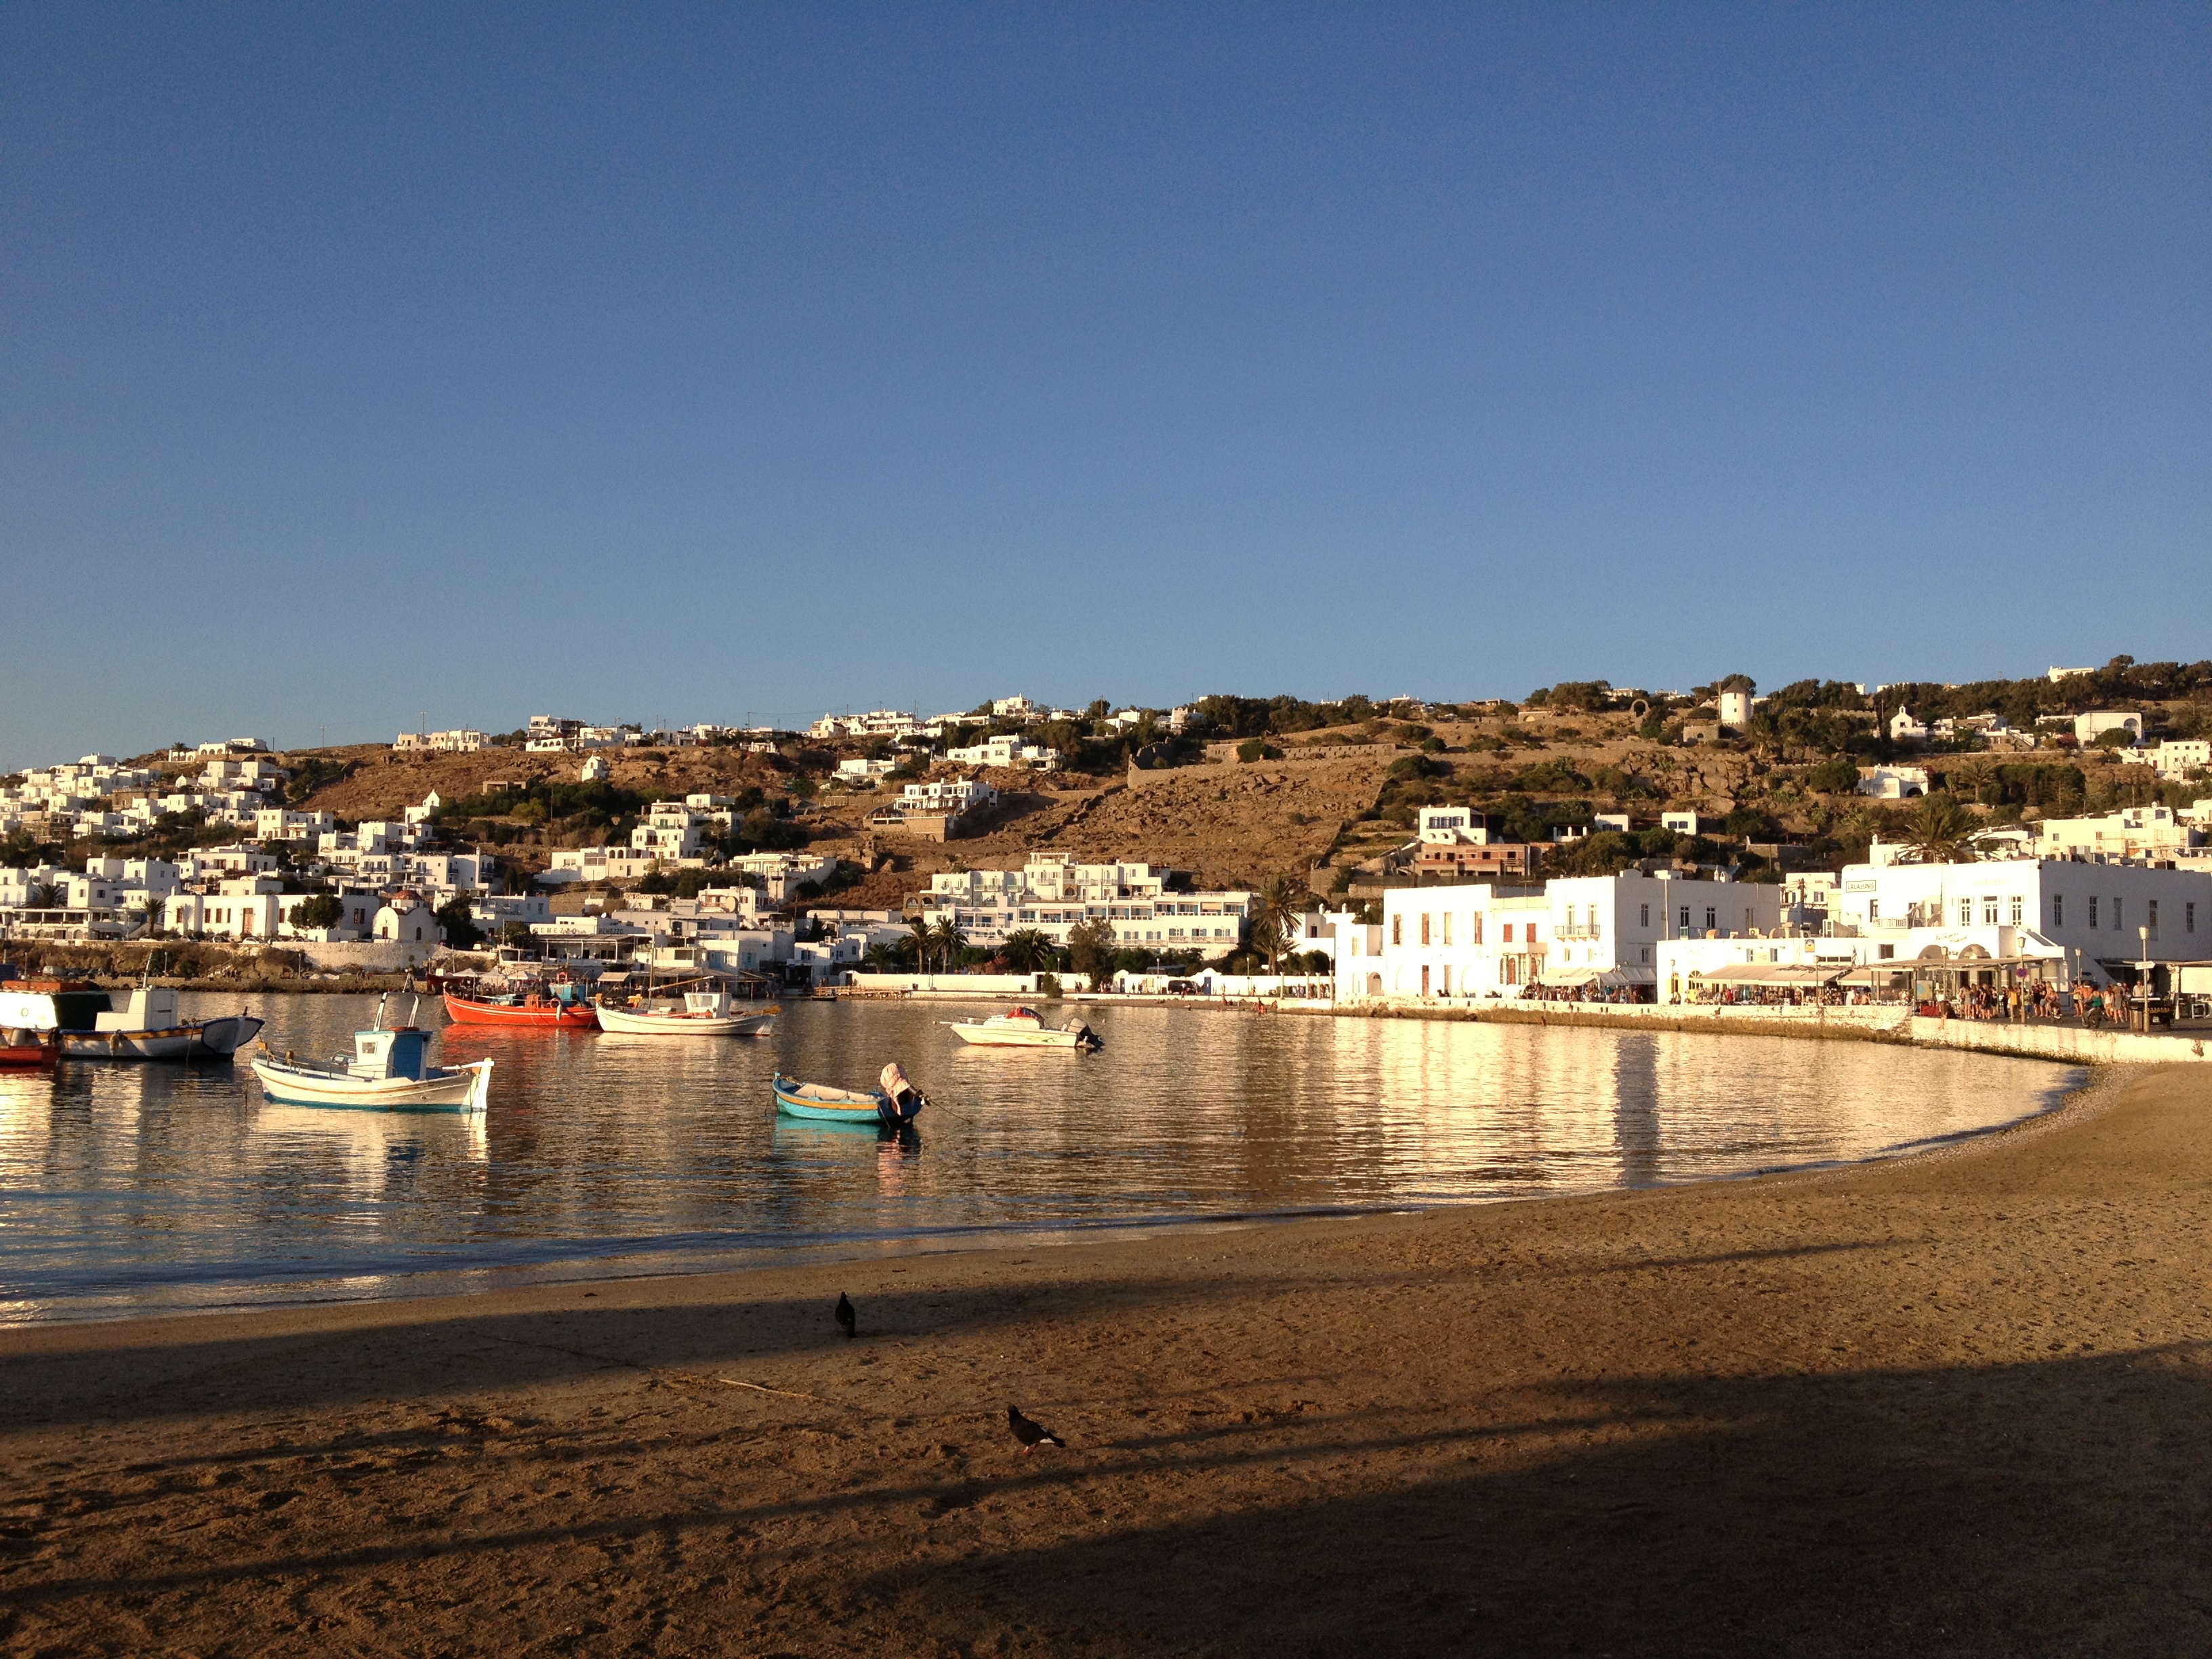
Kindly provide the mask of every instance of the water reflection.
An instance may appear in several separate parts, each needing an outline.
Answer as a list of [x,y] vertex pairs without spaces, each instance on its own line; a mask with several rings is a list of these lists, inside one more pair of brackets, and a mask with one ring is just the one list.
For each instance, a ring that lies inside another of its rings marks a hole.
[[[495,1060],[492,1109],[482,1118],[330,1111],[267,1103],[245,1066],[66,1064],[59,1076],[0,1075],[0,1304],[22,1315],[235,1299],[245,1287],[349,1281],[388,1293],[411,1271],[561,1264],[640,1255],[687,1263],[811,1242],[1208,1214],[1443,1202],[1669,1182],[1851,1158],[2019,1118],[2045,1105],[2072,1073],[2042,1064],[1856,1044],[1125,1007],[1086,1016],[1109,1043],[1101,1056],[966,1048],[936,1026],[948,1009],[893,1004],[796,1005],[768,1037],[703,1042],[451,1027],[440,1036],[441,1060]],[[917,1135],[777,1118],[769,1093],[774,1073],[859,1087],[896,1057],[933,1097]],[[374,1008],[373,998],[269,999],[271,1046],[334,1054]]]

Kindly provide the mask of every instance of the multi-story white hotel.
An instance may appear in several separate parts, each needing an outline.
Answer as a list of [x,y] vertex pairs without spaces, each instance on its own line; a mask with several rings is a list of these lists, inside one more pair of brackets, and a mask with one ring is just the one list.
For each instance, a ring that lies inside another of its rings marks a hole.
[[1166,952],[1195,951],[1208,957],[1227,955],[1243,943],[1254,900],[1249,891],[1171,891],[1171,872],[1144,863],[1079,863],[1071,854],[1035,855],[1022,869],[939,872],[919,901],[923,919],[935,924],[953,921],[974,945],[994,945],[1012,931],[1032,928],[1062,947],[1073,927],[1086,921],[1105,921],[1112,928],[1118,946]]

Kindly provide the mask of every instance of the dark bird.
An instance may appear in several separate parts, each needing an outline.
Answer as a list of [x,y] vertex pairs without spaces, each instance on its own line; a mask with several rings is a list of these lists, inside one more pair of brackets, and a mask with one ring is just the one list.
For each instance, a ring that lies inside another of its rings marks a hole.
[[1064,1448],[1066,1443],[1051,1431],[1022,1414],[1018,1407],[1010,1404],[1007,1409],[1008,1425],[1015,1438],[1022,1443],[1023,1455],[1027,1455],[1039,1445],[1045,1444]]
[[856,1335],[856,1313],[846,1293],[842,1291],[835,1310],[835,1316],[846,1338],[852,1339]]

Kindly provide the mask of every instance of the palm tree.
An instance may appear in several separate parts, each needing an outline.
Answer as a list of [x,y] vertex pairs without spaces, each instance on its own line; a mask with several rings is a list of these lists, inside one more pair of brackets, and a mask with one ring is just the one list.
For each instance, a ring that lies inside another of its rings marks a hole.
[[1917,853],[1923,864],[1954,862],[1965,849],[1978,821],[1948,793],[1938,793],[1923,797],[1908,817],[1906,844]]
[[864,954],[872,967],[876,972],[888,973],[895,970],[900,952],[897,947],[887,942],[878,941],[870,945]]
[[931,952],[934,945],[936,936],[934,925],[925,920],[913,923],[909,932],[899,941],[899,950],[915,956],[919,972],[928,973]]
[[1975,756],[1961,762],[1952,769],[1947,781],[1954,789],[1963,789],[1967,799],[1990,805],[1997,804],[1984,799],[1985,792],[1998,780],[1998,767],[1996,762],[1984,756]]
[[27,890],[26,908],[32,909],[46,909],[61,908],[65,893],[59,884],[48,881],[32,883]]
[[1279,971],[1280,957],[1294,938],[1297,920],[1304,911],[1309,895],[1307,883],[1290,872],[1279,872],[1266,878],[1257,891],[1250,923],[1250,947],[1268,957],[1272,971]]
[[936,927],[936,939],[945,963],[945,971],[951,973],[956,969],[960,955],[967,947],[969,940],[953,916],[948,915]]
[[1000,952],[1010,969],[1018,973],[1036,972],[1048,967],[1055,958],[1055,952],[1048,939],[1039,929],[1024,928],[1008,933]]

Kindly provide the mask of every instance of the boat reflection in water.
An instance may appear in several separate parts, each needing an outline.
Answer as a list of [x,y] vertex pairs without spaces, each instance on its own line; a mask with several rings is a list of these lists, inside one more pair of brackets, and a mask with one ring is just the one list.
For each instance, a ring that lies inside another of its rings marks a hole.
[[366,1192],[382,1188],[394,1174],[431,1158],[463,1159],[482,1165],[489,1157],[489,1141],[483,1114],[392,1114],[361,1111],[334,1111],[315,1107],[264,1103],[255,1115],[256,1137],[270,1137],[281,1143],[281,1158],[296,1167],[310,1164],[344,1170],[349,1187]]

